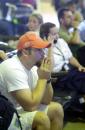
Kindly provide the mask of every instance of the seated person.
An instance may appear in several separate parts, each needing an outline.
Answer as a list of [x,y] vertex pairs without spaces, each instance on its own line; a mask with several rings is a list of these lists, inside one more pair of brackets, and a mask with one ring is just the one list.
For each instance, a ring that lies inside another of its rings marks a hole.
[[82,14],[77,8],[76,2],[71,0],[72,1],[68,1],[66,4],[66,7],[71,11],[72,11],[74,19],[74,22],[75,20],[78,26],[79,24],[79,23],[83,21],[83,15]]
[[42,24],[40,28],[40,37],[44,39],[44,38],[48,39],[49,37],[47,36],[51,35],[54,39],[53,49],[52,51],[53,53],[52,54],[54,62],[53,72],[57,72],[61,71],[64,66],[64,65],[69,63],[74,66],[78,68],[80,69],[78,70],[82,70],[82,67],[77,60],[72,54],[72,53],[69,48],[67,43],[63,39],[59,38],[59,33],[58,35],[59,30],[57,28],[55,24],[48,22],[43,24]]
[[[65,40],[68,44],[70,48],[74,55],[76,55],[76,53],[77,49],[84,45],[85,45],[85,43],[81,40],[78,29],[77,30],[77,26],[78,26],[76,22],[74,21],[72,12],[68,9],[66,8],[61,8],[58,13],[58,16],[60,24],[59,36]],[[73,28],[73,30],[71,31],[68,30],[70,29]]]
[[[43,18],[41,14],[37,13],[33,13],[29,16],[28,20],[29,19],[27,23],[28,24],[23,25],[25,24],[18,24],[14,26],[12,23],[5,20],[0,20],[0,24],[3,26],[0,27],[0,31],[1,35],[6,35],[4,36],[8,35],[6,36],[12,36],[17,33],[17,35],[21,35],[26,32],[29,31],[33,31],[37,33],[39,33],[39,30],[40,26],[43,22]],[[16,47],[18,42],[17,38],[16,40],[12,40],[12,39],[8,41],[8,44],[11,48],[16,49]],[[8,57],[13,56],[9,54],[11,53],[9,51],[8,55],[10,55],[10,56]],[[13,32],[16,30],[18,32]],[[8,29],[9,26],[10,29]],[[14,54],[15,53],[13,53],[10,54]],[[13,29],[14,28],[16,29]]]
[[43,22],[43,18],[41,14],[37,13],[32,13],[28,18],[28,19],[25,24],[17,24],[15,27],[15,32],[16,30],[15,34],[18,33],[16,34],[21,35],[28,31],[33,31],[38,33],[40,26]]
[[[21,122],[23,129],[24,130],[32,130],[33,128],[37,130],[62,130],[63,124],[63,110],[61,105],[52,101],[53,93],[53,91],[50,80],[52,66],[51,65],[52,62],[50,56],[46,58],[44,58],[43,48],[49,47],[48,49],[49,51],[51,47],[50,43],[54,40],[51,40],[48,42],[41,39],[36,33],[32,32],[28,32],[26,33],[20,37],[17,47],[17,55],[16,55],[11,58],[6,60],[2,63],[0,65],[0,87],[1,91],[5,96],[9,97],[18,110],[20,117]],[[13,118],[13,120],[10,126],[9,130],[15,129],[17,130],[18,129],[18,125],[16,121],[17,120]],[[38,68],[34,65],[41,63],[41,66]]]
[[2,19],[1,21],[0,19],[0,26],[1,24],[0,29],[0,35],[11,36],[20,36],[24,34],[25,32],[30,31],[34,31],[38,33],[40,26],[43,22],[43,18],[41,14],[37,13],[32,13],[29,17],[28,15],[28,19],[27,16],[22,19],[26,19],[26,23],[25,24],[21,23],[20,22],[16,17],[16,19],[17,23],[13,21],[7,21]]
[[34,14],[30,15],[28,23],[28,27],[29,31],[33,31],[38,33],[40,28],[40,25],[43,24],[43,18],[41,14],[37,13],[32,13]]
[[[55,85],[57,89],[58,88],[59,88],[58,84],[59,86],[65,79],[64,85],[66,86],[62,86],[66,88],[67,85],[67,89],[69,87],[68,84],[69,83],[71,87],[72,84],[72,88],[70,88],[76,91],[76,92],[83,93],[85,96],[85,67],[82,66],[78,61],[72,54],[71,50],[69,49],[68,45],[63,39],[59,38],[58,30],[59,31],[58,29],[57,29],[55,24],[51,23],[47,22],[49,23],[44,23],[40,28],[40,36],[41,38],[49,40],[49,36],[54,38],[54,42],[52,48],[52,57],[53,61],[54,65],[53,63],[53,68],[52,72],[57,73],[55,72],[59,72],[64,69],[64,70],[68,71],[67,75],[63,77],[61,77],[62,80],[58,82],[58,80]],[[73,67],[77,69],[70,70],[69,64]],[[47,54],[47,51],[46,52]]]

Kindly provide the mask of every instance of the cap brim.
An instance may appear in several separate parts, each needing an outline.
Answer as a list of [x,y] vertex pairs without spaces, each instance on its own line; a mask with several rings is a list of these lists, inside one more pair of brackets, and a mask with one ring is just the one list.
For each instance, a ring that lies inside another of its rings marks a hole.
[[40,49],[41,47],[41,49],[45,48],[49,48],[51,45],[49,42],[41,40],[42,41],[36,41],[36,44],[32,45],[33,48],[37,48]]
[[30,47],[32,48],[36,48],[41,49],[50,47],[52,45],[47,41],[45,39],[45,41],[38,36],[34,33],[31,32],[30,34],[29,32],[20,37],[18,46],[17,47],[18,51],[19,50]]

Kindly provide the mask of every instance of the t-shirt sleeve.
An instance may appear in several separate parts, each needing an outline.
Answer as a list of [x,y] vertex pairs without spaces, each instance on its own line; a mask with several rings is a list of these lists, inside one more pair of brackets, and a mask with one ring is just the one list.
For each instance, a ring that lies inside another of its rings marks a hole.
[[[12,69],[10,68],[9,72],[8,70],[5,76],[5,78],[7,85],[8,92],[14,91],[22,89],[29,89],[28,79],[26,73],[25,75],[24,71],[21,71],[16,69]],[[10,74],[9,75],[9,73],[10,73]]]

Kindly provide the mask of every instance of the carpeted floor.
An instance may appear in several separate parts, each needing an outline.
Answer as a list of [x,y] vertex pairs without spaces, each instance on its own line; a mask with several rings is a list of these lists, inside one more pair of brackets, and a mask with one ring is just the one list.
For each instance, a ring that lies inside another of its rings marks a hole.
[[75,123],[69,123],[71,122],[67,123],[67,124],[64,128],[63,130],[85,130],[85,123],[79,123],[81,122]]

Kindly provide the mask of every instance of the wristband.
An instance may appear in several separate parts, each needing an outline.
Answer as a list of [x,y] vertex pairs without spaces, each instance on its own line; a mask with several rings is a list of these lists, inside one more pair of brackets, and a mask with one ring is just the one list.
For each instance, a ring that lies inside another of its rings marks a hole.
[[74,27],[74,31],[77,31],[79,29],[75,28]]
[[47,79],[47,84],[51,82],[51,79],[49,79],[48,81]]

